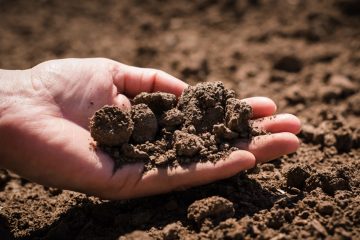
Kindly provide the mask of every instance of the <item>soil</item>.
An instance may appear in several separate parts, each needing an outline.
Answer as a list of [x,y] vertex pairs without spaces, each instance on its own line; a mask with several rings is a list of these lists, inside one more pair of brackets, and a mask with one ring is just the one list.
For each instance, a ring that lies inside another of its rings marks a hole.
[[[104,56],[132,65],[160,68],[190,83],[222,81],[228,89],[233,89],[243,97],[262,95],[272,97],[278,105],[278,111],[293,113],[300,117],[304,126],[301,136],[301,148],[296,152],[224,180],[203,186],[157,196],[123,201],[106,201],[73,192],[38,185],[5,171],[0,171],[0,239],[140,239],[344,239],[360,239],[360,131],[359,127],[360,71],[360,4],[357,0],[301,1],[282,1],[264,0],[230,1],[205,0],[195,1],[93,1],[89,2],[52,0],[42,1],[0,0],[0,67],[12,69],[28,68],[42,61],[55,58]],[[165,114],[158,125],[190,124],[182,120],[195,108],[190,104]],[[219,123],[215,129],[221,137],[234,135]],[[147,116],[149,126],[153,118],[146,107],[139,107],[139,115]],[[195,125],[205,133],[208,128],[194,118]],[[123,145],[130,154],[141,155],[128,145]],[[167,105],[160,108],[173,108],[170,96]],[[156,106],[147,105],[156,116]],[[148,138],[152,139],[153,133],[149,131]]]
[[[97,111],[92,118],[90,122],[90,126],[92,137],[100,143],[100,144],[108,146],[117,146],[128,142],[131,136],[136,139],[137,139],[137,135],[135,134],[132,136],[133,130],[137,121],[134,125],[133,119],[136,120],[136,118],[131,119],[131,114],[116,107],[105,106]],[[136,112],[138,108],[133,110]]]
[[96,112],[90,120],[90,131],[99,148],[104,150],[115,160],[115,169],[127,163],[142,162],[145,166],[144,171],[157,167],[173,167],[185,163],[189,163],[210,161],[214,163],[227,157],[230,152],[239,149],[232,144],[241,137],[243,141],[251,141],[253,136],[257,136],[264,132],[251,127],[250,121],[252,114],[251,106],[235,97],[234,91],[226,89],[222,82],[209,83],[205,82],[186,88],[177,101],[175,95],[161,92],[149,93],[144,92],[134,97],[131,110],[122,110],[116,106],[105,106]]

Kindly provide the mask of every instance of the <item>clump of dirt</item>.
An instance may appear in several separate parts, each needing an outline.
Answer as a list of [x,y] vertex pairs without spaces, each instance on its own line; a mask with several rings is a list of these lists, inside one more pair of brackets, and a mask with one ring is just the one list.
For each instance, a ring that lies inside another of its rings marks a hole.
[[[235,99],[235,95],[234,91],[229,90],[225,89],[224,85],[220,81],[215,83],[202,83],[195,86],[197,87],[190,87],[185,90],[181,96],[178,102],[177,108],[184,113],[185,117],[184,127],[194,126],[196,132],[200,133],[205,132],[212,131],[213,125],[224,122],[224,117],[226,108],[231,108],[230,104],[226,103],[230,99]],[[229,109],[226,115],[228,115],[235,109]],[[248,109],[243,108],[244,112],[244,119],[247,115],[245,111]],[[234,110],[237,111],[238,109]]]
[[204,143],[202,139],[199,136],[192,134],[180,131],[177,130],[174,134],[175,137],[174,144],[176,150],[176,154],[179,156],[186,156],[191,157],[195,155],[203,148],[204,148]]
[[214,83],[200,83],[195,86],[191,86],[184,90],[178,101],[174,94],[158,92],[152,93],[141,93],[133,98],[133,105],[131,111],[123,110],[115,106],[106,106],[97,111],[91,119],[90,128],[93,137],[101,148],[111,155],[115,161],[117,167],[127,163],[138,162],[144,162],[146,171],[156,166],[174,166],[178,164],[209,160],[215,162],[224,157],[237,148],[231,146],[232,141],[240,137],[247,139],[251,138],[257,132],[252,130],[249,120],[252,116],[252,109],[250,105],[235,98],[234,91],[226,89],[221,81]]
[[222,197],[216,196],[211,197],[207,198],[196,201],[189,206],[187,212],[187,218],[192,221],[200,225],[204,220],[208,219],[218,221],[233,217],[235,213],[234,207],[232,202]]
[[134,128],[134,123],[131,118],[129,113],[118,108],[109,106],[105,106],[97,111],[94,115],[90,121],[90,125],[91,133],[92,137],[96,140],[98,144],[106,146],[113,146],[120,145],[127,142],[129,140]]
[[318,213],[319,211],[319,213],[324,216],[328,215],[332,215],[332,214],[334,211],[334,207],[332,203],[328,201],[318,202],[316,209]]
[[305,185],[305,183],[306,179],[310,177],[309,168],[308,166],[293,166],[285,173],[286,177],[287,183],[286,181],[287,186],[291,187],[295,187],[299,189],[302,189]]
[[171,109],[171,108],[175,107],[177,100],[176,101],[176,96],[173,94],[161,92],[149,93],[144,92],[135,96],[133,100],[134,104],[140,104],[142,103],[147,105],[153,112],[157,114],[161,114],[167,110]]
[[185,237],[187,232],[185,227],[183,226],[181,222],[177,222],[169,224],[163,228],[163,232],[161,238],[166,239],[164,240],[181,239]]
[[338,169],[334,172],[323,171],[319,171],[315,169],[311,169],[308,165],[296,165],[291,167],[286,171],[284,175],[286,178],[286,186],[292,188],[296,188],[301,190],[311,191],[319,187],[325,193],[329,195],[333,195],[337,190],[350,190],[349,177],[346,169]]
[[152,141],[155,137],[158,127],[156,116],[146,104],[138,104],[134,106],[133,106],[131,110],[131,117],[134,123],[134,129],[132,133],[132,140],[136,143],[143,143],[147,141]]
[[302,131],[302,135],[305,141],[316,144],[320,144],[325,148],[335,148],[339,152],[346,152],[350,151],[354,147],[359,147],[358,138],[358,134],[354,131],[346,124],[342,121],[340,116],[333,116],[329,119],[327,115],[324,120],[319,126],[315,126],[308,124],[304,124]]
[[317,187],[321,188],[324,192],[331,195],[335,193],[335,191],[340,190],[349,190],[350,188],[349,181],[348,177],[343,175],[339,172],[333,173],[323,172],[319,172],[309,177],[306,181],[306,189],[309,191],[316,189]]

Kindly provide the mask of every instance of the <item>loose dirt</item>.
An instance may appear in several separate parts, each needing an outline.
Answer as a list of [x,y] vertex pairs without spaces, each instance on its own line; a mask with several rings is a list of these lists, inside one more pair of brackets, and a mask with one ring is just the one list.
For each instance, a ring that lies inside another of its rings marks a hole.
[[[359,0],[295,1],[250,0],[246,1],[218,1],[214,0],[184,1],[67,1],[54,0],[40,1],[0,0],[0,67],[14,69],[29,68],[44,60],[68,57],[108,57],[130,65],[159,68],[180,78],[192,85],[202,82],[222,81],[226,88],[233,89],[242,97],[265,96],[273,98],[278,105],[278,111],[296,114],[303,121],[302,144],[298,152],[275,160],[225,180],[184,191],[125,201],[106,201],[76,193],[42,186],[28,181],[6,171],[0,171],[0,239],[141,239],[360,239],[360,131],[359,127],[360,105],[360,37]],[[139,97],[137,104],[146,103],[122,119],[132,118],[135,130],[137,124],[147,124],[146,134],[141,133],[130,136],[127,144],[121,143],[127,155],[149,157],[132,149],[131,144],[141,145],[143,140],[156,141],[153,112],[157,122],[157,135],[163,129],[181,125],[190,126],[224,139],[232,139],[236,134],[225,129],[226,123],[219,123],[208,117],[216,125],[211,129],[188,116],[196,108],[189,98],[175,108],[176,100],[170,94],[163,106],[156,102],[166,96]],[[183,149],[179,143],[179,151],[186,154],[193,154],[189,149]],[[189,133],[180,130],[179,142]],[[118,139],[109,138],[110,143],[120,144]],[[145,122],[137,121],[138,117],[149,119]],[[157,111],[166,111],[160,119]],[[123,129],[120,122],[114,129]],[[193,143],[202,141],[194,136]],[[221,107],[215,110],[221,115]]]

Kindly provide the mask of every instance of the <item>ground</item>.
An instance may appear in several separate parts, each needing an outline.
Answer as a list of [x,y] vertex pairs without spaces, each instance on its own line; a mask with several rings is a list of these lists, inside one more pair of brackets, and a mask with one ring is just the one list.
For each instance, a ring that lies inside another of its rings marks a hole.
[[270,239],[319,238],[360,239],[360,130],[359,126],[360,104],[360,6],[357,0],[302,1],[294,0],[283,1],[265,0],[232,1],[228,0],[169,1],[153,0],[139,1],[68,1],[54,0],[30,1],[0,0],[0,68],[15,69],[28,68],[48,59],[71,57],[108,57],[128,64],[162,69],[192,84],[202,81],[223,81],[226,86],[235,90],[243,97],[262,95],[273,98],[278,104],[278,112],[294,113],[302,119],[304,129],[300,136],[302,143],[298,152],[278,159],[226,180],[185,191],[126,201],[103,201],[77,193],[44,187],[3,171],[0,175],[0,237],[21,239],[117,239],[120,235],[124,238],[193,239],[245,238]]

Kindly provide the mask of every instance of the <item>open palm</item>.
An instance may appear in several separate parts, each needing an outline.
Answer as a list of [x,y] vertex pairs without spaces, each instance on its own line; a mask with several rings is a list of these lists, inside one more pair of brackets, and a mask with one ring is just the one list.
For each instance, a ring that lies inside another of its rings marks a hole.
[[128,99],[141,92],[163,91],[173,93],[178,96],[187,85],[183,82],[159,70],[132,67],[107,59],[95,58],[97,59],[72,59],[56,60],[45,62],[27,71],[27,77],[31,87],[27,90],[24,102],[16,106],[16,114],[9,120],[8,135],[15,136],[8,141],[16,148],[21,150],[11,155],[5,162],[6,167],[32,180],[45,185],[78,191],[110,199],[128,198],[155,194],[202,184],[231,176],[243,170],[251,168],[257,163],[264,162],[295,151],[299,145],[298,138],[294,135],[300,131],[300,122],[295,116],[288,114],[283,114],[272,117],[276,110],[276,106],[271,99],[260,97],[255,97],[242,100],[250,104],[253,108],[255,125],[274,134],[259,137],[250,143],[242,142],[240,138],[238,146],[242,149],[231,153],[228,159],[215,163],[198,163],[185,168],[154,169],[143,175],[143,164],[134,164],[124,166],[113,173],[113,160],[100,150],[93,150],[93,142],[88,129],[89,118],[93,115],[96,110],[107,104],[113,104],[123,108],[130,108],[130,103]]

